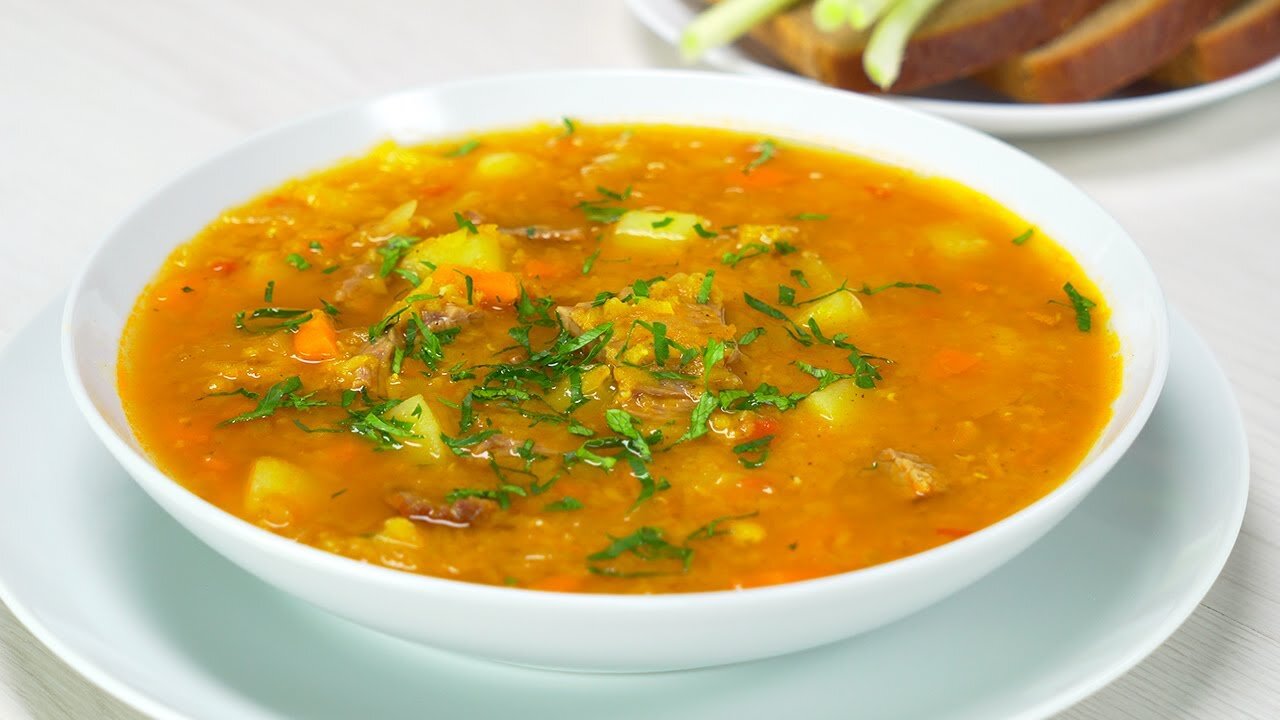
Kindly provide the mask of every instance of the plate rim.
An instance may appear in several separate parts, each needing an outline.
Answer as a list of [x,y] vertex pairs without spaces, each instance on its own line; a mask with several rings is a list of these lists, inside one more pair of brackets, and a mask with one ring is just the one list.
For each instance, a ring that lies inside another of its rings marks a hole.
[[[1073,103],[1002,103],[891,95],[875,95],[886,100],[999,135],[1022,138],[1065,136],[1117,129],[1178,114],[1216,103],[1257,88],[1280,78],[1280,54],[1238,74],[1204,84],[1133,97],[1113,98]],[[807,84],[825,85],[809,77],[758,62],[735,43],[706,52],[703,63],[719,70],[739,74],[780,78]],[[632,15],[654,35],[669,45],[677,45],[679,27],[672,25],[670,14],[678,13],[683,17],[692,17],[693,13],[682,0],[623,0]]]
[[[1229,520],[1229,541],[1221,542],[1211,562],[1202,565],[1196,582],[1183,591],[1180,601],[1148,634],[1144,642],[1136,643],[1125,653],[1106,663],[1101,669],[1074,682],[1024,709],[1013,718],[1046,718],[1077,704],[1126,673],[1166,642],[1197,608],[1219,577],[1238,540],[1250,489],[1250,461],[1247,436],[1237,397],[1223,368],[1207,342],[1176,308],[1170,307],[1171,327],[1187,340],[1201,347],[1226,390],[1222,401],[1232,420],[1230,433],[1235,439],[1231,454],[1240,458],[1240,477],[1232,480],[1236,496]],[[116,676],[63,641],[52,625],[44,623],[37,609],[25,605],[4,576],[0,574],[0,599],[20,622],[53,654],[95,686],[135,710],[156,718],[182,720],[191,716]],[[34,315],[18,332],[0,354],[0,364],[23,352],[56,354],[57,347],[31,349],[18,343],[43,316],[57,313],[62,301],[60,297]]]

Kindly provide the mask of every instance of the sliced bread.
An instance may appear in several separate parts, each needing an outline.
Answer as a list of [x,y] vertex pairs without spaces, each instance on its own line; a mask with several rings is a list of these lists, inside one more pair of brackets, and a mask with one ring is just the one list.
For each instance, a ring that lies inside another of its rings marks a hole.
[[999,91],[1019,101],[1054,103],[1086,101],[1103,97],[1148,74],[1178,53],[1199,32],[1221,15],[1233,0],[1110,0],[1069,30],[1040,47],[1008,59],[979,75],[979,79]]
[[[895,92],[908,92],[969,75],[1005,58],[1035,47],[1057,35],[1101,4],[1105,0],[946,0],[918,27],[907,46],[901,73],[891,89]],[[879,91],[862,70],[862,56],[869,34],[845,28],[829,33],[819,31],[812,19],[812,3],[803,3],[758,25],[751,36],[792,69],[827,84],[860,91]]]
[[1166,85],[1187,86],[1215,81],[1246,71],[1280,55],[1280,0],[1243,0],[1235,5],[1228,13],[1196,35],[1192,42],[1170,61],[1159,68],[1152,75],[1153,79]]

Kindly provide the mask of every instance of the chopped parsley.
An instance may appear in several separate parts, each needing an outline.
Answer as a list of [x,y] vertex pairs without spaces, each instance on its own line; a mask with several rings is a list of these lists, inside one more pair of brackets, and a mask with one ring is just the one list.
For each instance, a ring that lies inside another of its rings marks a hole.
[[715,274],[715,270],[708,270],[704,275],[696,299],[699,304],[706,304],[710,301],[711,292]]
[[[396,270],[401,261],[410,248],[422,241],[420,238],[401,235],[396,235],[391,238],[382,246],[377,249],[377,253],[383,257],[379,270],[379,277],[387,277],[392,271]],[[414,285],[418,285],[421,281],[415,282],[411,279]]]
[[462,157],[467,155],[476,149],[480,146],[480,142],[473,139],[463,143],[452,150],[445,153],[444,157]]
[[773,140],[767,139],[757,144],[754,149],[758,153],[756,157],[746,164],[743,170],[743,174],[748,174],[774,157],[776,150],[776,146]]
[[873,295],[889,289],[900,288],[918,289],[940,294],[941,290],[934,285],[923,283],[913,283],[902,281],[898,281],[879,286],[872,287],[865,283],[858,291],[865,295]]
[[570,496],[565,496],[560,500],[546,504],[543,509],[547,511],[571,511],[578,510],[584,507],[582,503],[576,499]]
[[769,447],[775,436],[767,435],[760,438],[739,444],[732,448],[733,452],[738,455],[738,460],[741,465],[749,469],[757,469],[763,466],[769,455],[770,451]]
[[[220,422],[219,426],[223,426],[255,420],[271,416],[279,409],[285,407],[301,409],[326,405],[327,403],[310,399],[315,394],[297,395],[302,386],[299,376],[292,376],[272,385],[263,395],[254,409]],[[246,397],[252,398],[250,393],[244,393]]]
[[[1092,325],[1091,310],[1096,307],[1096,302],[1080,294],[1071,283],[1069,281],[1062,287],[1068,298],[1076,316],[1076,326],[1082,332],[1090,332]],[[1049,301],[1057,304],[1068,305],[1059,301]]]
[[718,236],[717,232],[709,230],[703,227],[701,223],[694,223],[693,229],[699,237],[706,239],[714,238]]
[[663,219],[651,222],[651,228],[657,229],[665,227],[671,224],[674,220],[674,216],[667,216],[663,218]]
[[576,130],[576,125],[574,120],[566,116],[561,118],[561,121],[564,129],[560,137],[565,138],[575,135]]
[[727,534],[728,531],[720,528],[720,525],[732,521],[752,518],[758,516],[758,510],[753,512],[737,515],[728,515],[715,518],[704,525],[696,529],[686,537],[686,542],[697,540],[710,539],[722,535]]
[[1023,245],[1034,236],[1034,228],[1028,228],[1022,233],[1012,239],[1011,242],[1016,245]]
[[798,221],[824,221],[829,218],[829,214],[819,213],[813,213],[808,212],[804,213],[800,213],[792,216],[791,219]]
[[661,529],[650,526],[644,526],[629,535],[621,537],[610,536],[610,544],[605,548],[587,557],[587,568],[592,574],[617,577],[639,577],[666,574],[658,571],[624,572],[614,566],[602,564],[627,556],[637,558],[644,562],[653,562],[674,561],[678,563],[679,572],[686,573],[690,570],[694,553],[693,549],[683,546],[673,545],[665,540]]
[[297,253],[290,253],[285,257],[286,262],[295,268],[300,271],[305,271],[311,267],[311,263],[307,261],[304,257]]
[[469,234],[478,234],[478,230],[475,224],[469,219],[459,212],[455,211],[453,214],[455,221],[459,229],[466,229]]
[[772,252],[779,255],[791,254],[798,251],[797,247],[790,243],[783,241],[779,241],[772,244],[757,242],[749,243],[739,248],[737,252],[726,252],[721,257],[721,262],[731,267],[735,267],[744,260],[768,254]]
[[[312,313],[308,310],[271,307],[257,308],[246,315],[245,311],[237,312],[234,317],[234,325],[237,329],[247,332],[258,334],[266,334],[279,330],[296,331],[298,327],[312,318]],[[263,320],[277,320],[280,322],[258,322]]]
[[267,282],[264,290],[263,297],[264,302],[271,303],[273,299],[275,284],[274,279]]
[[593,267],[601,252],[601,248],[596,248],[584,261],[582,267],[581,274],[585,275],[589,274]]

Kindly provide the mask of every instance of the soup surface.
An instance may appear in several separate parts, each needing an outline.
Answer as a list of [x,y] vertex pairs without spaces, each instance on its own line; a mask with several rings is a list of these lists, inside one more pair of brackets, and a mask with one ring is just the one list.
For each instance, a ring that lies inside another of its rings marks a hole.
[[665,126],[582,126],[564,123],[416,147],[383,144],[366,156],[284,185],[224,214],[170,257],[138,302],[122,341],[118,384],[135,434],[160,467],[200,497],[286,537],[356,559],[426,575],[547,590],[634,593],[726,589],[779,583],[868,567],[948,542],[1009,515],[1051,491],[1075,469],[1107,422],[1122,368],[1103,299],[1078,265],[1053,242],[984,197],[955,184],[843,154],[720,130]]

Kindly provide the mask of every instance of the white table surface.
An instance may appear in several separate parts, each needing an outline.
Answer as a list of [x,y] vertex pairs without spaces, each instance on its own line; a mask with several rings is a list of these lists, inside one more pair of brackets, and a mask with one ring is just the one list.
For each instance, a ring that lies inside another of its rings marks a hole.
[[[310,112],[404,87],[483,74],[546,68],[672,66],[676,56],[630,19],[619,0],[386,0],[322,3],[311,0],[0,0],[0,345],[67,286],[85,251],[131,206],[176,173],[253,132]],[[1221,578],[1190,620],[1157,652],[1120,680],[1062,716],[1066,718],[1280,718],[1280,83],[1224,104],[1142,128],[1082,138],[1020,143],[1089,191],[1127,227],[1151,259],[1171,299],[1211,342],[1237,389],[1249,431],[1253,466],[1251,499],[1240,540]],[[0,605],[0,719],[139,718],[57,660]]]

